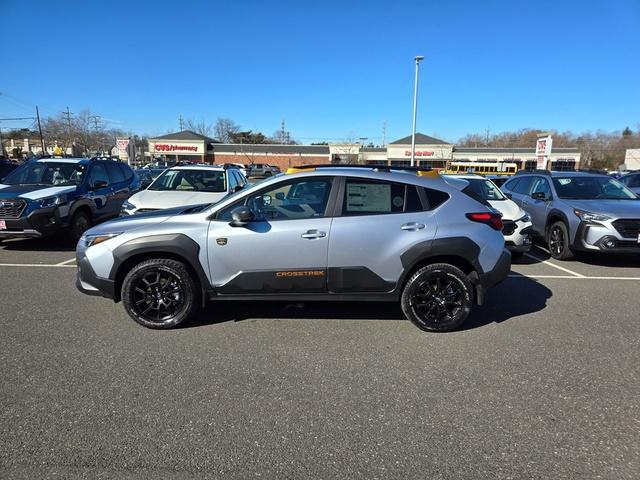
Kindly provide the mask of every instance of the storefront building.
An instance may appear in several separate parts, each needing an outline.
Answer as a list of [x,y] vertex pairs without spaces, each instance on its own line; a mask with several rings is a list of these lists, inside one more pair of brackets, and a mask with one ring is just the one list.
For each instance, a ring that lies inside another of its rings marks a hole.
[[[283,171],[292,166],[319,164],[380,164],[400,166],[408,166],[411,162],[411,135],[392,142],[384,147],[364,147],[361,143],[349,142],[319,145],[245,144],[224,144],[202,135],[189,131],[176,133],[149,139],[149,153],[152,158],[199,163],[222,164],[226,163],[253,164],[267,164],[277,166]],[[456,147],[454,144],[416,132],[415,165],[445,170],[452,162],[480,162],[491,163],[502,162],[515,163],[518,169],[537,168],[535,148]],[[577,148],[554,148],[549,155],[552,170],[566,170],[579,168],[580,154]]]

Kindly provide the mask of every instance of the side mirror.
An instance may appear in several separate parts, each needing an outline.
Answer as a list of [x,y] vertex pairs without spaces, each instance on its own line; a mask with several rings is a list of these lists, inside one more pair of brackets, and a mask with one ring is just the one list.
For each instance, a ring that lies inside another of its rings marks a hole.
[[275,194],[275,198],[281,201],[284,200],[285,200],[285,196],[284,192],[278,192]]
[[97,180],[93,183],[92,188],[94,190],[95,190],[107,187],[108,185],[108,183],[106,181],[102,180]]
[[535,192],[531,195],[533,199],[542,201],[546,201],[547,199],[547,197],[545,193],[541,192]]
[[233,227],[241,227],[246,225],[252,220],[253,216],[251,211],[247,206],[242,205],[232,209],[231,214],[232,220],[229,225]]

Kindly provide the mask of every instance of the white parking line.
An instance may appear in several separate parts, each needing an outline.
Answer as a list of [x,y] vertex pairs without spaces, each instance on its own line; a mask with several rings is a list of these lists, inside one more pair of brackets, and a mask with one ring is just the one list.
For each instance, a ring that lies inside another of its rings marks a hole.
[[530,275],[512,274],[507,276],[510,278],[528,278],[551,279],[565,279],[588,280],[627,280],[640,281],[640,277],[617,277],[595,276],[584,276],[562,275],[538,275],[534,274]]
[[576,277],[580,278],[584,278],[585,276],[573,271],[568,269],[552,263],[548,261],[530,254],[529,253],[525,253],[524,255],[530,258],[538,261],[555,268],[575,276]]
[[60,266],[65,265],[70,263],[75,262],[76,259],[74,258],[71,259],[66,261],[61,262],[55,265]]
[[76,268],[76,265],[60,264],[29,264],[9,263],[0,264],[0,267],[37,267],[58,268]]

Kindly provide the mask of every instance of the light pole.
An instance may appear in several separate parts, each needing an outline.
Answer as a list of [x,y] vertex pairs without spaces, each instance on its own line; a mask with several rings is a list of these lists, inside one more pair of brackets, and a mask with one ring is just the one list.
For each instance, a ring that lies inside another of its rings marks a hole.
[[414,56],[415,64],[415,75],[414,90],[413,113],[412,138],[411,155],[411,166],[415,166],[415,141],[416,129],[417,107],[418,86],[419,66],[419,62],[423,60],[425,56]]
[[359,159],[358,163],[364,164],[365,163],[364,158],[364,143],[367,139],[368,141],[368,137],[359,137],[360,143],[360,152]]

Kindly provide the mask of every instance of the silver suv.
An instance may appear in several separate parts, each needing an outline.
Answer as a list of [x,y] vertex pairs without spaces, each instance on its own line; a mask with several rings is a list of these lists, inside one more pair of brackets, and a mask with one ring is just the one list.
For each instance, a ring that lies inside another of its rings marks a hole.
[[554,258],[563,260],[572,258],[575,251],[629,252],[640,253],[640,199],[620,182],[606,175],[583,172],[574,172],[537,170],[520,172],[502,186],[503,192],[531,216],[534,233],[546,240],[550,253]]
[[418,175],[420,169],[400,171],[382,167],[305,167],[292,174],[280,175],[231,195],[215,204],[168,209],[115,220],[87,231],[77,246],[77,287],[86,294],[99,295],[122,302],[131,318],[149,328],[173,328],[191,317],[207,300],[366,301],[399,301],[407,318],[423,330],[440,331],[455,329],[465,321],[474,303],[482,303],[485,290],[505,278],[510,268],[510,253],[505,249],[500,215],[439,178]]

